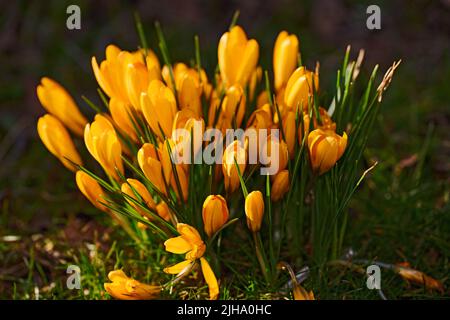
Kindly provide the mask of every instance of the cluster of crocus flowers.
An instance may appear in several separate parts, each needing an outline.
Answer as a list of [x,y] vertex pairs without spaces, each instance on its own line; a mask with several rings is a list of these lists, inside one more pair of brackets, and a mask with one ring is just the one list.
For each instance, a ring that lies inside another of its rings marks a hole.
[[[259,46],[256,40],[250,39],[242,28],[236,25],[223,34],[218,43],[217,58],[218,68],[211,81],[199,64],[194,66],[179,62],[172,64],[163,52],[164,64],[160,62],[156,54],[148,48],[131,51],[123,50],[114,45],[107,45],[104,61],[92,56],[91,64],[94,76],[100,88],[99,94],[106,108],[98,107],[88,100],[97,114],[86,117],[82,114],[75,101],[63,87],[49,78],[43,78],[37,88],[38,99],[48,113],[38,120],[38,133],[45,146],[66,167],[74,172],[77,186],[85,197],[97,208],[111,215],[124,227],[133,216],[150,227],[155,226],[165,240],[164,244],[167,251],[176,254],[185,254],[185,260],[163,270],[169,274],[184,275],[199,263],[210,292],[210,299],[216,299],[219,295],[218,281],[205,256],[206,244],[202,238],[209,242],[234,220],[243,218],[254,238],[258,258],[264,266],[260,235],[264,222],[265,202],[282,202],[295,180],[292,170],[296,156],[300,154],[302,147],[309,152],[309,161],[314,174],[322,175],[332,168],[345,152],[347,141],[347,134],[338,135],[331,115],[323,108],[313,108],[319,87],[318,66],[313,72],[301,64],[298,37],[283,30],[277,37],[273,52],[273,79],[266,78],[267,83],[273,82],[273,95],[270,87],[262,89],[262,67],[258,65]],[[211,140],[198,142],[191,135],[187,137],[176,134],[180,128],[192,133],[198,129],[201,136],[208,130],[215,129],[223,134],[230,129],[242,129],[244,133],[277,130],[281,133],[258,136],[256,146],[251,146],[251,139],[234,139],[218,153],[219,162],[204,170],[199,170],[191,163],[177,162],[174,158],[182,158],[191,153],[194,157],[213,144],[221,142]],[[145,285],[127,277],[121,270],[115,270],[109,276],[111,282],[104,287],[114,297],[120,299],[142,299],[156,297],[162,287]],[[250,178],[256,167],[273,167],[277,168],[266,181],[271,190],[269,199],[256,189],[248,194],[245,188],[245,181]],[[89,174],[82,159],[91,155],[103,170],[103,174]],[[184,213],[189,210],[188,203],[204,200],[202,208],[192,213],[192,222]],[[203,185],[208,179],[212,190],[201,200]],[[256,150],[260,163],[254,164],[249,162],[251,150]],[[233,201],[241,187],[244,191],[244,201]],[[194,180],[199,171],[209,173]],[[241,207],[228,206],[238,202]]]

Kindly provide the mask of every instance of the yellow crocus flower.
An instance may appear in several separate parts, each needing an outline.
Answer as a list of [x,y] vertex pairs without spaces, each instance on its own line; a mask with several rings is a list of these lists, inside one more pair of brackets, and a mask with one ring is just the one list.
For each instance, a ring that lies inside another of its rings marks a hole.
[[75,102],[66,89],[55,81],[47,77],[43,77],[40,84],[37,87],[37,95],[40,102],[45,109],[51,114],[57,118],[74,133],[82,137],[84,128],[88,121],[81,113]]
[[225,199],[220,195],[209,195],[205,200],[203,204],[202,213],[204,228],[206,234],[210,237],[222,227],[228,220],[229,214],[227,203]]
[[264,213],[264,201],[262,193],[259,191],[251,191],[245,199],[245,212],[247,219],[247,225],[250,230],[254,233],[259,232],[261,226]]
[[344,132],[342,137],[337,134],[334,131],[328,130],[317,129],[308,134],[308,144],[310,159],[313,171],[322,174],[331,169],[344,153],[347,143],[347,134]]
[[150,82],[147,92],[141,93],[141,105],[144,116],[147,122],[154,133],[157,136],[163,141],[165,137],[170,137],[173,123],[175,116],[178,111],[174,94],[164,83],[159,80],[154,80]]
[[129,138],[135,142],[139,141],[137,135],[134,125],[133,126],[134,117],[130,109],[126,103],[116,98],[111,98],[109,102],[109,109],[112,118],[116,127],[120,129],[120,131],[126,134]]
[[109,209],[100,202],[106,202],[105,198],[105,194],[103,190],[97,181],[86,173],[80,170],[76,172],[76,183],[79,189],[86,198],[97,208],[108,213]]
[[61,122],[55,117],[49,114],[47,114],[38,119],[37,130],[42,141],[49,151],[60,160],[65,167],[72,171],[78,170],[74,164],[82,165],[82,161],[68,132]]
[[[127,182],[123,183],[121,187],[121,191],[130,197],[139,202],[138,194],[142,200],[147,206],[149,208],[154,211],[156,210],[156,205],[151,195],[146,187],[139,180],[128,178]],[[136,204],[130,200],[126,199],[129,204],[140,214],[145,217],[149,219],[153,219],[152,215]]]
[[107,292],[113,297],[117,299],[124,300],[147,300],[154,299],[158,297],[161,291],[162,287],[158,285],[152,285],[144,284],[134,279],[129,277],[121,270],[114,270],[108,273],[108,277],[111,283],[104,283],[104,287]]
[[103,168],[105,172],[116,180],[119,180],[119,176],[116,170],[123,174],[124,170],[122,160],[121,158],[122,150],[121,144],[119,140],[112,124],[104,115],[97,114],[94,121],[90,124],[86,125],[84,134],[84,138],[86,146],[91,155],[96,159]]
[[276,174],[273,180],[271,191],[271,200],[275,202],[280,200],[286,193],[289,189],[290,185],[289,177],[289,173],[288,170],[283,170]]
[[156,205],[156,210],[159,216],[165,220],[168,221],[171,219],[172,213],[170,209],[167,204],[163,201],[160,202],[160,203]]
[[223,34],[219,42],[218,49],[218,59],[221,77],[226,87],[229,87],[236,84],[240,84],[243,87],[245,87],[252,73],[256,67],[259,55],[259,46],[255,39],[248,40],[244,30],[239,26],[234,26],[230,31]]
[[298,56],[299,50],[299,44],[297,36],[293,35],[289,35],[287,31],[282,31],[278,36],[275,43],[273,55],[274,85],[277,92],[286,84],[289,78],[295,69],[297,65]]
[[225,188],[230,194],[234,191],[240,186],[240,182],[239,178],[238,171],[235,164],[235,158],[238,165],[241,175],[243,175],[246,167],[246,163],[247,157],[245,149],[241,146],[239,141],[235,141],[228,145],[223,154],[222,163],[222,170],[224,177]]
[[183,223],[177,223],[177,231],[179,232],[180,236],[168,239],[164,243],[166,251],[177,254],[185,254],[185,260],[170,267],[165,268],[164,272],[171,274],[178,274],[186,272],[186,270],[190,270],[199,258],[200,261],[202,272],[209,289],[210,299],[214,300],[218,298],[219,288],[217,280],[207,260],[203,257],[206,247],[197,230],[191,226]]
[[141,169],[146,177],[159,191],[165,195],[167,195],[166,182],[169,181],[170,175],[172,173],[163,170],[162,159],[162,154],[159,149],[152,144],[146,142],[141,148],[138,152],[137,156],[139,165]]
[[318,90],[319,86],[319,78],[318,74],[307,70],[303,66],[296,69],[289,78],[288,82],[287,82],[284,94],[284,102],[286,106],[295,112],[299,107],[301,111],[308,108],[309,99],[313,97],[313,77],[314,81],[315,90]]

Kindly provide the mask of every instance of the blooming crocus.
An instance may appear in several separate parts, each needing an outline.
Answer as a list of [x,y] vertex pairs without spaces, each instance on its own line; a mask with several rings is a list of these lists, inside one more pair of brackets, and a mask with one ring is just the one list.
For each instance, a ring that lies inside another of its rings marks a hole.
[[258,232],[260,230],[264,213],[264,201],[262,193],[259,191],[251,191],[245,199],[245,212],[247,219],[247,224],[249,229],[254,233]]
[[161,286],[157,285],[150,285],[142,283],[134,279],[129,277],[121,270],[114,270],[108,273],[108,277],[111,283],[104,283],[104,287],[107,292],[113,297],[117,299],[124,300],[147,300],[154,299],[158,297],[161,291]]
[[60,160],[63,165],[71,171],[75,171],[76,167],[73,163],[80,165],[82,165],[82,161],[68,132],[62,123],[55,117],[49,114],[47,114],[38,119],[37,130],[42,141],[49,151]]
[[225,199],[220,195],[209,195],[206,199],[203,204],[202,214],[205,233],[210,237],[216,232],[227,222],[229,215],[228,207]]
[[197,230],[191,226],[183,223],[177,223],[177,230],[180,235],[176,237],[168,239],[164,243],[166,251],[177,254],[185,254],[185,260],[170,267],[165,268],[164,272],[171,274],[182,274],[191,269],[198,259],[200,260],[202,272],[209,289],[210,297],[211,300],[217,299],[219,292],[219,288],[217,280],[207,260],[203,257],[206,247]]
[[103,168],[105,172],[116,180],[119,180],[119,176],[117,170],[123,175],[124,171],[123,165],[121,157],[122,151],[122,147],[112,124],[104,115],[97,114],[94,121],[90,124],[86,125],[84,134],[84,138],[86,146],[91,155],[96,159]]
[[70,95],[62,86],[53,80],[47,77],[43,77],[40,84],[37,87],[37,95],[42,106],[51,114],[57,118],[74,133],[79,136],[83,136],[83,131],[85,126],[88,121],[81,113],[72,97]]
[[316,129],[309,133],[308,138],[308,145],[311,165],[313,170],[319,174],[322,174],[331,169],[344,153],[347,143],[347,136],[345,131],[341,137],[333,131],[329,130]]
[[164,83],[159,80],[154,80],[150,82],[147,92],[141,93],[141,107],[146,120],[154,133],[157,136],[162,140],[166,137],[170,137],[174,118],[178,110],[175,97],[172,91]]
[[114,97],[127,103],[130,103],[127,93],[127,89],[125,83],[125,78],[126,66],[130,63],[139,62],[143,62],[143,56],[141,52],[137,51],[133,53],[123,51],[115,45],[108,45],[106,49],[106,59],[101,62],[99,66],[95,57],[92,57],[91,64],[95,76],[98,83],[101,88],[110,98]]
[[318,74],[307,70],[303,66],[298,68],[293,72],[288,81],[286,85],[284,96],[284,102],[288,108],[292,109],[293,111],[297,111],[297,107],[301,110],[305,110],[308,106],[309,101],[313,96],[313,82],[316,90],[318,90],[319,84],[319,79]]
[[162,155],[159,149],[154,146],[154,145],[149,143],[145,143],[138,152],[137,156],[138,162],[140,167],[147,179],[152,183],[155,188],[165,195],[167,195],[166,182],[170,177],[170,173],[166,172],[167,177],[164,176],[163,166],[161,162],[162,158]]
[[235,84],[239,84],[243,87],[245,87],[249,79],[257,64],[259,53],[259,46],[255,39],[248,40],[244,30],[239,26],[234,26],[230,31],[223,34],[219,42],[218,49],[218,60],[221,77],[226,87],[231,86]]
[[240,141],[235,141],[228,145],[223,154],[222,163],[222,170],[224,177],[225,189],[230,193],[236,190],[240,186],[239,174],[235,164],[235,160],[239,168],[241,175],[243,175],[246,167],[246,161],[247,157],[245,149],[241,145]]
[[86,198],[97,208],[108,213],[109,209],[100,202],[106,202],[105,195],[104,191],[96,180],[85,172],[80,170],[76,172],[76,183],[79,189]]
[[276,40],[273,55],[274,81],[275,90],[279,91],[287,82],[297,65],[297,62],[299,50],[299,44],[297,36],[293,35],[289,35],[287,31],[281,31]]
[[289,177],[289,173],[288,170],[283,170],[276,174],[273,180],[271,191],[271,200],[275,202],[280,200],[286,193],[289,189],[290,185]]
[[[122,192],[135,200],[139,202],[139,196],[142,200],[142,201],[146,206],[154,211],[156,209],[156,205],[151,195],[146,187],[138,180],[129,178],[126,182],[122,184],[121,189]],[[138,211],[138,213],[147,218],[152,219],[152,215],[150,214],[138,205],[131,200],[126,198],[127,202],[134,208]]]

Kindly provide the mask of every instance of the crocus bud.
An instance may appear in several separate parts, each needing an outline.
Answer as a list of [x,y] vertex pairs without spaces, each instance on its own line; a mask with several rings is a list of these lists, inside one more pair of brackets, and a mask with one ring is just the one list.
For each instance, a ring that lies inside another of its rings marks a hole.
[[74,133],[82,137],[84,128],[88,121],[80,112],[74,100],[64,88],[52,79],[45,77],[41,79],[41,83],[37,87],[37,95],[42,106],[51,114],[57,118]]
[[152,285],[144,284],[134,279],[129,277],[121,270],[116,270],[109,272],[108,277],[111,283],[104,283],[104,287],[107,292],[112,296],[117,299],[126,300],[147,300],[154,299],[158,297],[161,291],[161,286],[157,285]]
[[255,39],[248,40],[246,34],[240,26],[234,26],[230,31],[223,34],[219,42],[218,49],[218,59],[221,77],[226,87],[231,86],[235,84],[239,84],[243,87],[245,87],[249,79],[257,64],[259,53],[259,46]]
[[[123,183],[121,187],[121,191],[130,197],[139,202],[139,196],[142,200],[142,202],[146,204],[149,209],[156,210],[156,205],[151,195],[145,186],[138,180],[129,178],[126,183]],[[129,199],[126,198],[127,202],[139,213],[143,216],[152,219],[152,215],[150,214],[141,207]]]
[[47,114],[40,118],[39,118],[37,126],[38,133],[42,141],[49,151],[60,160],[65,167],[72,171],[76,171],[77,169],[73,163],[80,165],[82,165],[82,161],[68,132],[60,121],[55,117],[49,114]]
[[120,179],[117,170],[123,175],[124,171],[121,155],[122,153],[122,147],[112,124],[104,115],[97,114],[94,121],[90,124],[86,125],[84,134],[84,138],[86,146],[91,155],[96,159],[103,168],[105,172],[116,180]]
[[138,152],[137,156],[139,165],[141,169],[146,177],[152,183],[155,188],[165,195],[167,194],[165,179],[163,172],[163,168],[161,162],[162,157],[162,153],[154,145],[149,143],[145,143]]
[[287,82],[284,97],[284,101],[287,107],[295,111],[299,108],[303,110],[308,108],[309,99],[313,97],[313,81],[316,90],[318,90],[319,84],[319,79],[318,74],[307,70],[303,66],[296,69]]
[[155,134],[157,136],[162,140],[166,137],[170,137],[174,118],[177,112],[177,107],[175,97],[172,91],[159,80],[151,81],[147,91],[141,94],[141,107],[146,120]]
[[221,116],[225,119],[219,119],[219,122],[224,121],[222,122],[226,123],[225,127],[228,128],[232,127],[233,123],[233,118],[236,123],[236,127],[240,127],[245,113],[246,99],[243,88],[239,85],[232,85],[227,91],[221,107],[222,111]]
[[206,199],[203,204],[202,214],[205,232],[210,237],[216,232],[228,221],[229,213],[226,201],[221,195],[209,195]]
[[342,137],[337,134],[334,131],[328,130],[317,129],[308,134],[308,145],[311,163],[313,171],[322,174],[331,169],[344,153],[347,143],[347,134],[344,132]]
[[299,49],[299,45],[298,38],[294,35],[290,35],[285,31],[281,31],[276,40],[273,55],[274,80],[275,90],[278,91],[286,84],[290,76],[293,72],[297,64]]
[[289,173],[288,170],[283,170],[276,174],[273,180],[271,191],[271,200],[275,202],[280,200],[286,193],[289,189],[290,185],[289,177]]
[[97,208],[108,213],[109,209],[105,206],[101,202],[106,203],[105,194],[98,182],[93,178],[83,171],[80,170],[76,172],[76,183],[78,187],[84,196]]
[[225,189],[230,193],[236,190],[240,186],[239,174],[235,164],[235,158],[240,171],[241,175],[243,175],[246,167],[246,153],[245,149],[241,146],[239,141],[235,141],[227,146],[224,152],[222,162],[222,170],[224,177]]
[[259,191],[253,191],[248,194],[245,200],[245,212],[247,219],[247,224],[249,229],[253,232],[257,232],[260,230],[263,217],[264,213],[264,202],[262,193]]

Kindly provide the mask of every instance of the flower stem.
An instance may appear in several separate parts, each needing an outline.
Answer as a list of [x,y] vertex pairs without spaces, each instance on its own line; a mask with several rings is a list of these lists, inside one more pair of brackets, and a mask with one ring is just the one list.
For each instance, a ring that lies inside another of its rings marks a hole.
[[255,248],[258,261],[260,265],[263,275],[265,279],[266,283],[269,283],[269,277],[268,277],[266,265],[265,260],[262,253],[262,249],[260,240],[258,237],[258,233],[256,232],[254,232],[252,233],[255,244]]

